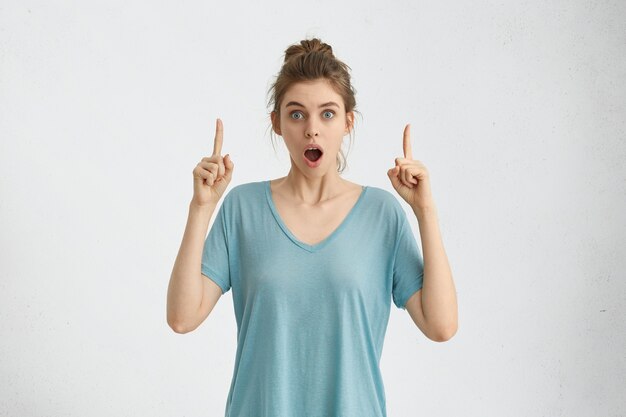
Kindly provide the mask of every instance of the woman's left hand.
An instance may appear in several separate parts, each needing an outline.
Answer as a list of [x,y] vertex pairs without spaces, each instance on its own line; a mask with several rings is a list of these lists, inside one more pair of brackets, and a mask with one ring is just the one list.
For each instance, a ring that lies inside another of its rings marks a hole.
[[429,174],[424,164],[419,161],[412,159],[412,152],[410,138],[410,124],[407,124],[404,130],[403,144],[404,158],[396,158],[395,161],[396,166],[388,171],[387,173],[395,190],[414,210],[422,211],[428,208],[434,207],[434,202],[432,197],[429,178]]

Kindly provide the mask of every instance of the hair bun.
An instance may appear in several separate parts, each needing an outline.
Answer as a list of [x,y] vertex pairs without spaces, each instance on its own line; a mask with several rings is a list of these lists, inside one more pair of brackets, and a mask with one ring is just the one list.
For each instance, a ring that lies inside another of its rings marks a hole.
[[309,40],[302,40],[299,45],[295,44],[290,46],[285,52],[285,62],[294,57],[295,56],[312,53],[319,52],[326,54],[335,59],[331,46],[323,42],[319,38],[314,38]]

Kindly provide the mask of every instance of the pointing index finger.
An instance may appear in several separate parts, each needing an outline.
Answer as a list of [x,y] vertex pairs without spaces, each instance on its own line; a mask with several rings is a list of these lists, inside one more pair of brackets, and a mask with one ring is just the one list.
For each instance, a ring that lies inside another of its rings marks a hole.
[[406,124],[404,131],[403,140],[403,145],[404,155],[406,159],[413,159],[412,155],[412,151],[410,137],[410,124]]
[[211,155],[221,155],[222,146],[223,142],[223,125],[221,119],[218,118],[216,121],[216,132],[214,142],[213,154]]

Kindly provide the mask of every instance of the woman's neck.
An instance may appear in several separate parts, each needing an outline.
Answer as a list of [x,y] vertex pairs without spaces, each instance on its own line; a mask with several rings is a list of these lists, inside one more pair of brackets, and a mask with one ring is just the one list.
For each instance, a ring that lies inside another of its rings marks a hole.
[[347,190],[348,186],[347,182],[342,178],[337,171],[330,171],[326,174],[320,177],[307,177],[293,165],[287,176],[277,180],[275,187],[279,192],[289,196],[294,200],[309,205],[314,205],[337,196],[341,194]]

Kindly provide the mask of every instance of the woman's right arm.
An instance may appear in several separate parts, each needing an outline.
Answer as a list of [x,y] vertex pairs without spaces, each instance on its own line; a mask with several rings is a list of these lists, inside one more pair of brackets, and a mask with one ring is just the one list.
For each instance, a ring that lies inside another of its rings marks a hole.
[[194,181],[194,195],[189,207],[188,219],[181,245],[177,256],[169,282],[167,298],[167,323],[176,333],[186,333],[195,329],[204,321],[217,302],[222,293],[220,287],[213,281],[202,276],[201,271],[202,256],[209,223],[217,205],[232,178],[234,164],[228,155],[222,158],[221,149],[223,138],[223,131],[222,122],[218,119],[216,123],[216,133],[213,152],[212,156],[203,158],[193,171]]
[[[201,258],[209,223],[215,209],[214,205],[202,207],[190,203],[188,218],[183,238],[170,279],[167,300],[167,323],[176,333],[186,333],[195,329],[205,320],[221,295],[221,288],[211,281],[201,275]],[[211,287],[210,283],[217,287],[218,293]],[[204,301],[205,292],[208,292],[208,299]]]

